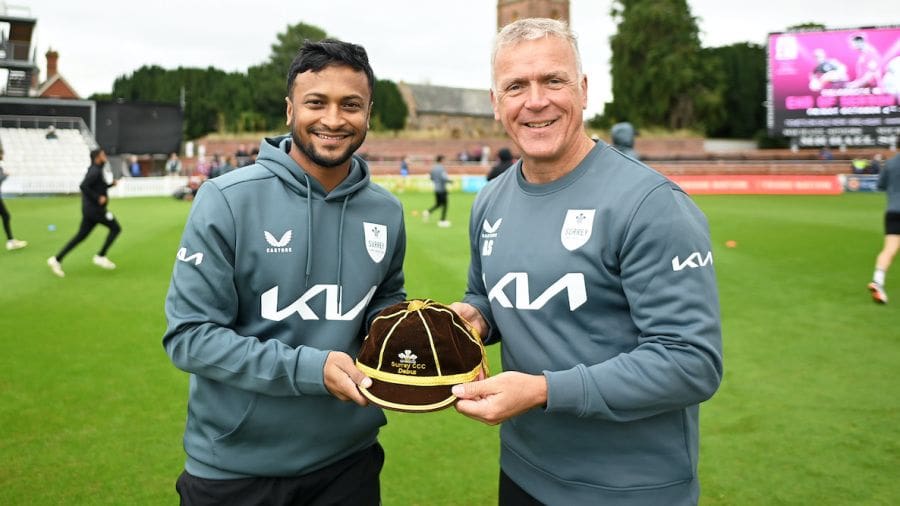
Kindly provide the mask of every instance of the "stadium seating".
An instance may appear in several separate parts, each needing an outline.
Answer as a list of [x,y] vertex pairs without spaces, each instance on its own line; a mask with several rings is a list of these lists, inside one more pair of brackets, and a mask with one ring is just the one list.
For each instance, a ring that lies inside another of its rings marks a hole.
[[89,157],[91,146],[96,145],[93,139],[83,135],[79,129],[60,128],[56,130],[57,137],[53,139],[46,139],[47,130],[43,128],[4,127],[0,129],[0,143],[3,149],[3,167],[11,176],[3,188],[5,192],[16,193],[77,193],[79,184],[90,162]]

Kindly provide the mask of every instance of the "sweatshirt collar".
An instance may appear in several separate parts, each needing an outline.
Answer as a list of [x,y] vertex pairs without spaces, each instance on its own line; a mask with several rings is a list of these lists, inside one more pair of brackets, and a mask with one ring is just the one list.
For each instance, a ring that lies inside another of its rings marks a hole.
[[354,193],[368,185],[370,178],[370,172],[366,162],[356,155],[351,156],[350,171],[345,179],[330,192],[326,193],[322,185],[292,158],[289,154],[292,142],[289,134],[277,137],[264,139],[261,144],[259,156],[257,162],[274,174],[293,190],[302,196],[309,196],[313,198],[319,198],[327,201],[341,199]]

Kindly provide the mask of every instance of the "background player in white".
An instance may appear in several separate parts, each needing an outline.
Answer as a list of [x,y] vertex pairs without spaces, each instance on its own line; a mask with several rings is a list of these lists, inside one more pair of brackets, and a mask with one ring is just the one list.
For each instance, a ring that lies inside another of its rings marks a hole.
[[470,224],[471,258],[466,298],[452,307],[476,326],[489,344],[502,340],[503,374],[454,387],[458,412],[488,424],[502,423],[499,501],[502,505],[554,504],[680,505],[698,502],[699,405],[717,390],[722,374],[720,318],[708,227],[704,216],[683,191],[660,174],[602,142],[593,142],[583,130],[583,110],[586,106],[587,79],[582,73],[575,37],[564,23],[547,19],[522,19],[503,28],[494,46],[492,101],[495,113],[522,154],[522,160],[485,187],[474,202]]

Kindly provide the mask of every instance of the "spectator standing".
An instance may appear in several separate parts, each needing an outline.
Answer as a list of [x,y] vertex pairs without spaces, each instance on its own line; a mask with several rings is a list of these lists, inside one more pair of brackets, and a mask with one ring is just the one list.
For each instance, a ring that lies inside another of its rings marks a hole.
[[505,147],[498,149],[498,161],[491,169],[487,175],[487,180],[490,181],[494,179],[507,170],[511,166],[513,165],[513,158],[509,149]]
[[872,174],[880,174],[882,169],[883,156],[880,153],[876,153],[873,157],[872,161],[870,163],[868,168],[868,172]]
[[250,156],[245,144],[239,144],[239,145],[235,153],[235,167],[242,167],[250,163]]
[[236,169],[234,162],[234,157],[230,156],[226,156],[224,162],[220,165],[213,168],[210,174],[210,178],[215,178],[230,172]]
[[137,155],[131,155],[129,158],[129,174],[133,177],[139,177],[142,175],[140,166]]
[[182,163],[177,153],[172,151],[166,163],[165,168],[167,174],[171,176],[176,176],[181,174],[182,170]]
[[633,125],[629,122],[621,122],[612,126],[610,133],[613,146],[624,154],[638,160],[640,159],[638,154],[634,148],[636,133]]

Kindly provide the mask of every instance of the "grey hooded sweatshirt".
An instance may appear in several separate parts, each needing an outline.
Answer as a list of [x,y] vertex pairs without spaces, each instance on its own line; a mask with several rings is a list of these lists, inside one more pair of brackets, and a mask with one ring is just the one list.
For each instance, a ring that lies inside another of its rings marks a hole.
[[190,392],[184,442],[187,472],[205,479],[228,479],[252,476],[297,476],[316,470],[375,443],[379,427],[387,423],[382,412],[375,406],[363,407],[336,399],[324,387],[323,368],[327,354],[334,349],[355,356],[373,316],[386,306],[405,300],[402,267],[405,250],[405,232],[401,203],[387,191],[371,182],[366,162],[354,156],[349,176],[329,194],[289,156],[290,137],[264,140],[257,163],[203,183],[194,202],[180,244],[165,305],[168,326],[162,342],[175,367],[190,373]]

